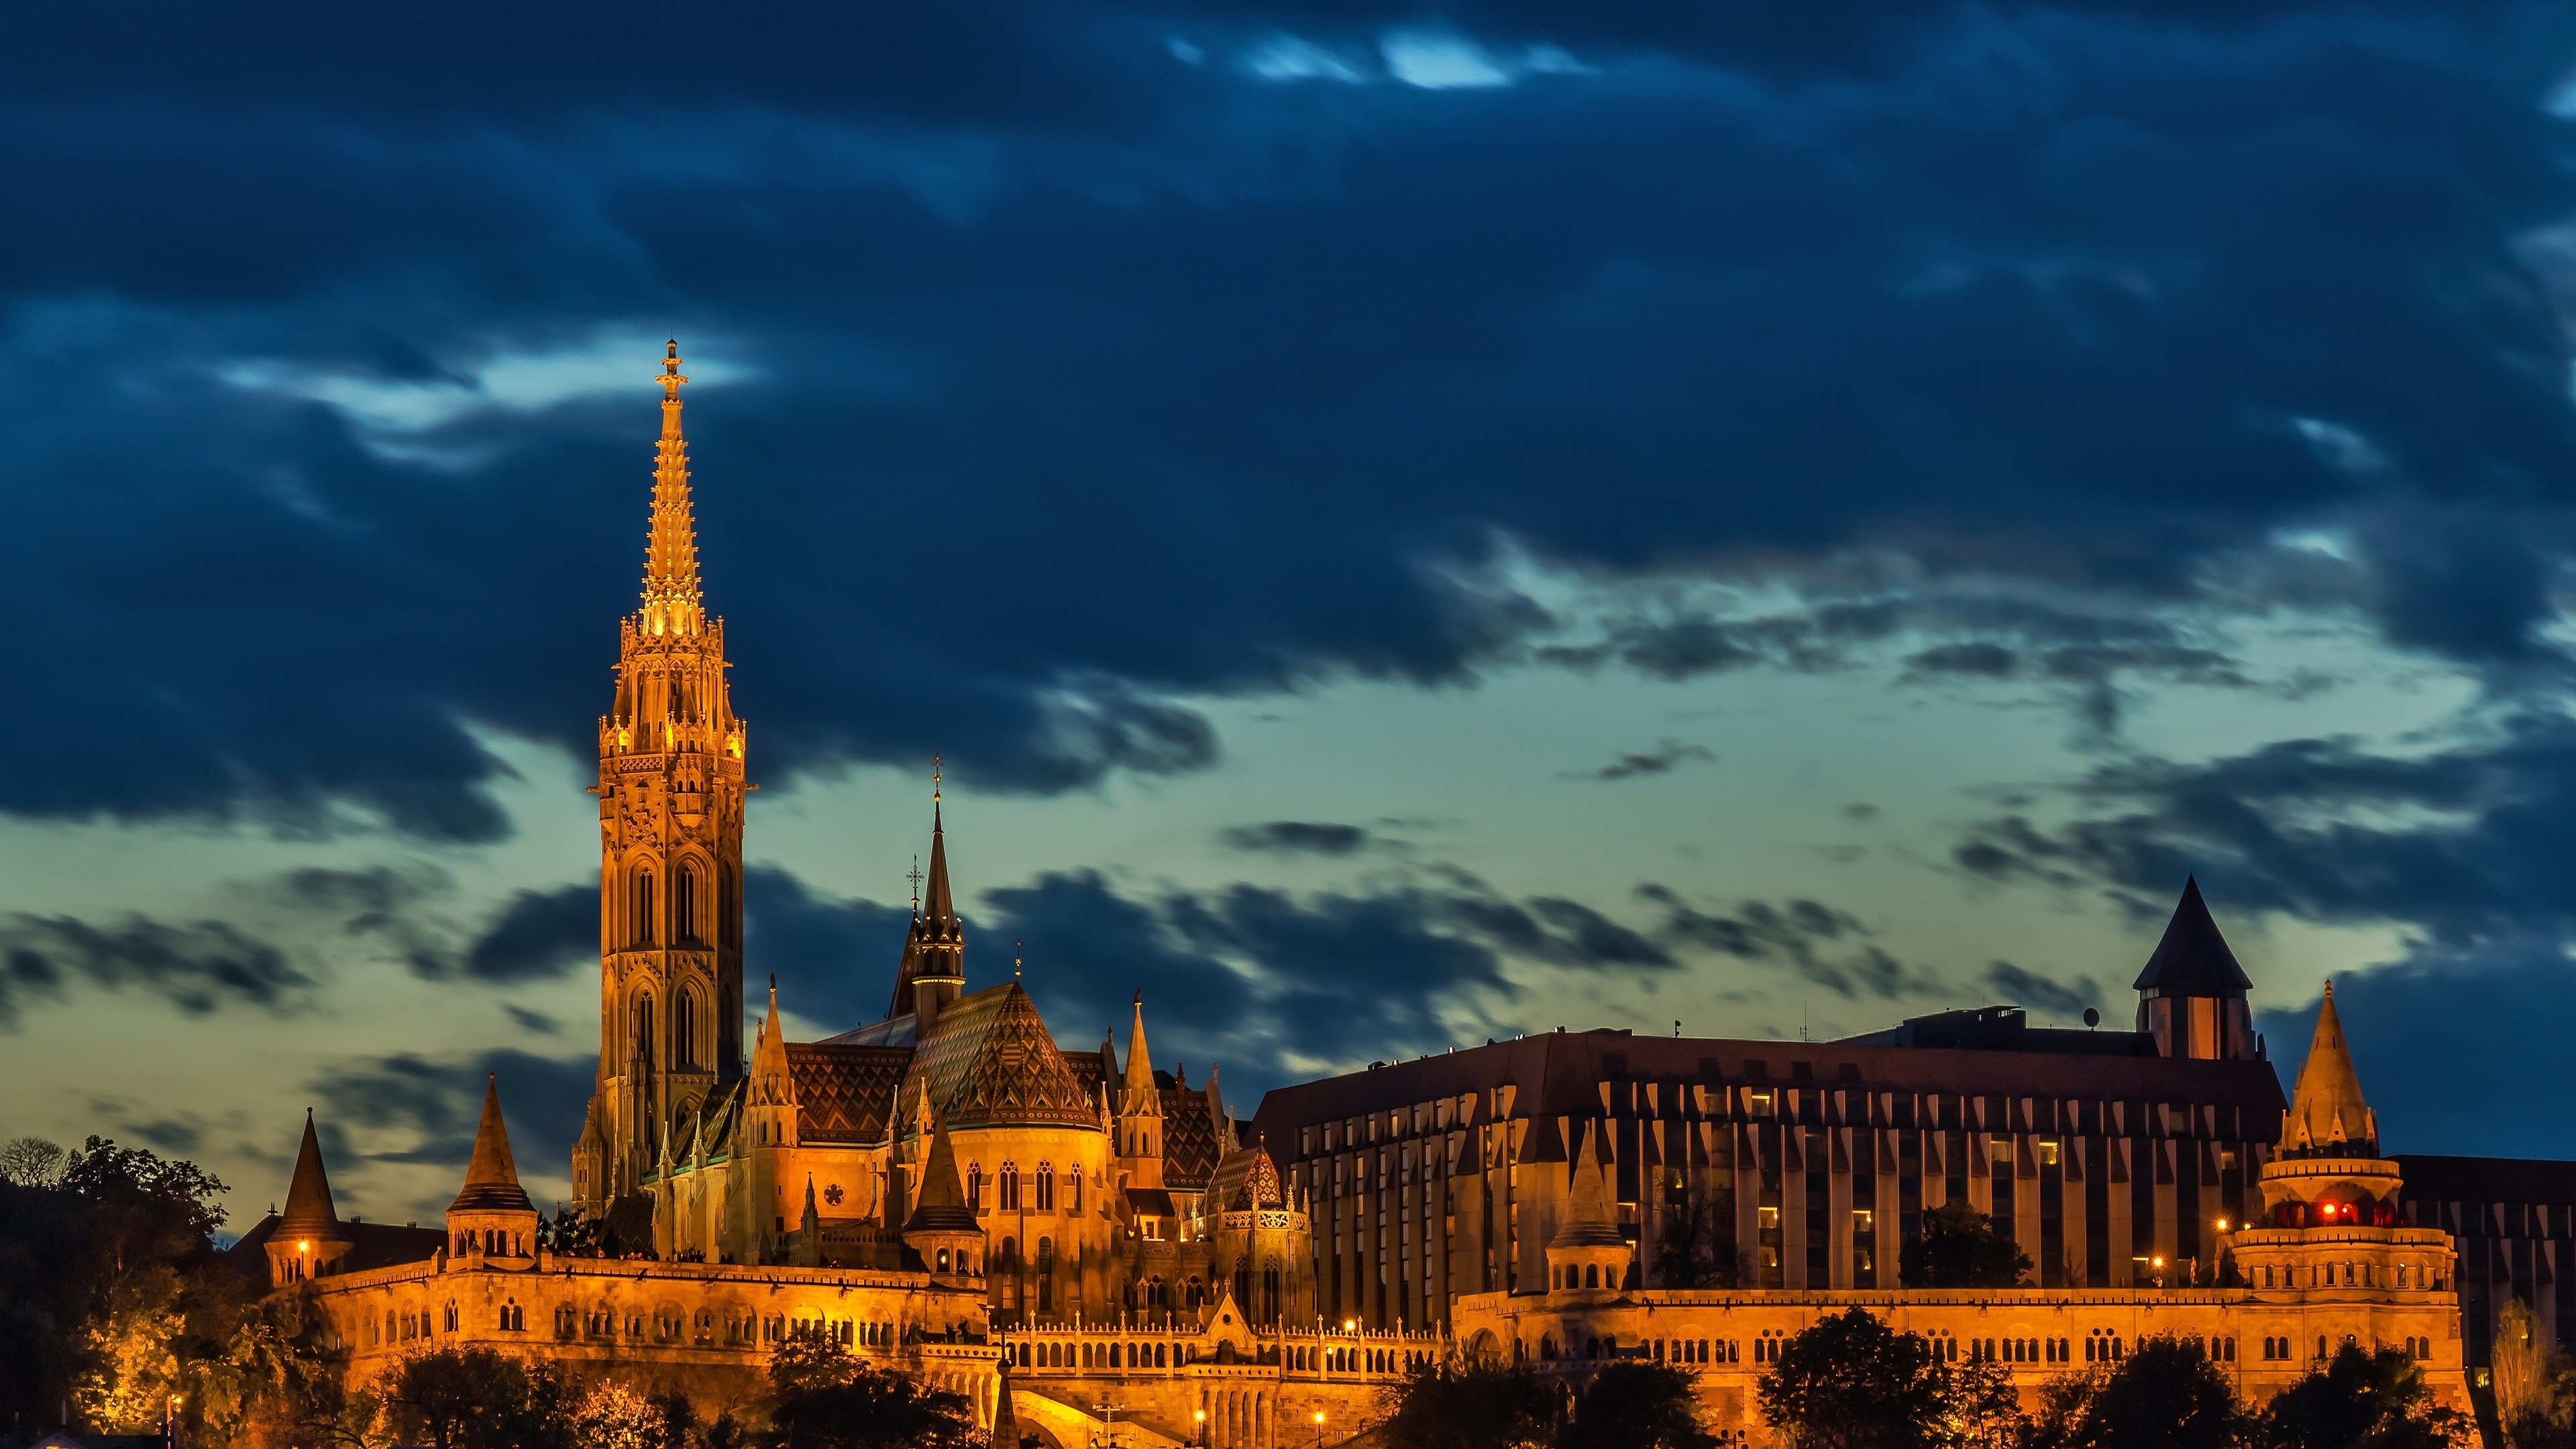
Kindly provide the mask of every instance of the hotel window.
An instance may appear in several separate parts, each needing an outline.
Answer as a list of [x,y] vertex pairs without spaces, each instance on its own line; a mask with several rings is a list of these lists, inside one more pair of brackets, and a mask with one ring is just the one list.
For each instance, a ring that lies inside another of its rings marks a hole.
[[1780,1224],[1780,1207],[1765,1205],[1758,1208],[1758,1226],[1763,1231],[1776,1231]]
[[2039,1160],[2042,1166],[2054,1167],[2060,1165],[2060,1142],[2044,1139],[2038,1143]]
[[2012,1141],[2008,1137],[1998,1136],[1991,1140],[1989,1145],[1990,1161],[1994,1166],[2001,1167],[2011,1165],[2014,1159],[2014,1150]]
[[1747,1091],[1748,1110],[1755,1116],[1767,1116],[1771,1114],[1774,1100],[1774,1093],[1768,1088]]
[[1857,1208],[1852,1210],[1852,1231],[1856,1238],[1868,1236],[1874,1234],[1874,1209]]

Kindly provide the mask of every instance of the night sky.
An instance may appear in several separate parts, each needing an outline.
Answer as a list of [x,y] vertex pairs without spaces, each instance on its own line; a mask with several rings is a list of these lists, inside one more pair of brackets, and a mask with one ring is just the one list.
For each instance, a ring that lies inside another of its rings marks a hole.
[[2576,1156],[2559,1107],[2576,935],[2576,14],[2491,3],[1782,4],[1257,3],[1048,5],[32,7],[0,38],[0,609],[15,625],[0,804],[0,1134],[105,1135],[198,1159],[233,1184],[237,1226],[281,1193],[304,1106],[318,1109],[344,1213],[430,1220],[453,1192],[485,1069],[499,1072],[532,1193],[558,1198],[596,1054],[594,732],[641,567],[662,340],[681,341],[709,607],[725,616],[751,742],[749,981],[775,973],[795,1033],[842,1030],[883,1007],[939,753],[972,986],[1024,969],[1063,1044],[1092,1046],[1144,988],[1157,1064],[1221,1073],[1239,1114],[1275,1083],[1558,1024],[1745,1036],[1844,1035],[1943,1007],[2019,1001],[2040,1021],[2130,1020],[2129,984],[2193,871],[2250,971],[2275,1060],[2291,1071],[2329,975],[2393,1149]]

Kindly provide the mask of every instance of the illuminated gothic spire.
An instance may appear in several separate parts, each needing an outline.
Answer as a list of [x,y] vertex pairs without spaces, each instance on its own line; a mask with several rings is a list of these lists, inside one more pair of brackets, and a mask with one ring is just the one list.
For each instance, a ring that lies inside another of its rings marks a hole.
[[660,381],[665,394],[643,589],[642,625],[645,633],[657,635],[700,634],[703,621],[686,446],[682,430],[679,387],[689,380],[681,372],[676,340],[670,341]]

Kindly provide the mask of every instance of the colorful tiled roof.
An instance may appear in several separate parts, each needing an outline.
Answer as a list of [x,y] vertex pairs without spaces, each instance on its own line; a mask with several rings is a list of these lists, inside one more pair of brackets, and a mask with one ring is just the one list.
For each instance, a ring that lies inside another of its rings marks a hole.
[[1010,982],[959,998],[939,1013],[928,1039],[913,1049],[913,1072],[926,1074],[944,1120],[952,1130],[1001,1125],[1097,1126],[1097,1108],[1054,1043],[1033,1002],[1017,982]]
[[887,1140],[899,1091],[913,1053],[905,1048],[817,1043],[786,1043],[785,1047],[799,1107],[798,1132],[803,1141],[819,1143],[875,1143]]

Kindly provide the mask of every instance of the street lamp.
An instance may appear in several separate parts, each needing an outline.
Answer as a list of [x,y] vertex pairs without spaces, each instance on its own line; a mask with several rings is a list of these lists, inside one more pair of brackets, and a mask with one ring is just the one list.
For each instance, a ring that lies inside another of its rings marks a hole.
[[1317,1449],[1321,1449],[1325,1415],[1323,1411],[1317,1409],[1312,1416],[1316,1429],[1316,1441]]
[[1203,1449],[1206,1444],[1206,1429],[1205,1424],[1207,1416],[1205,1409],[1196,1409],[1193,1416],[1197,1427],[1197,1439]]

